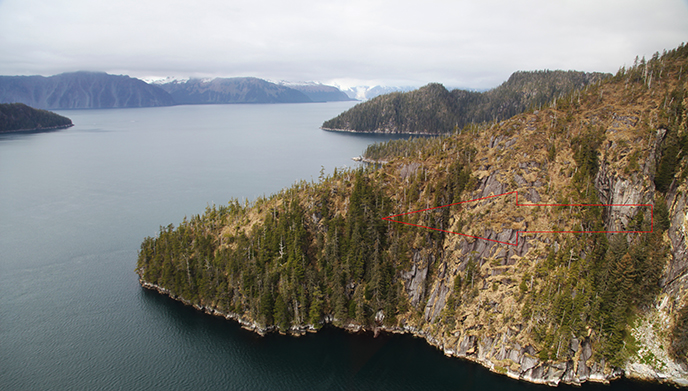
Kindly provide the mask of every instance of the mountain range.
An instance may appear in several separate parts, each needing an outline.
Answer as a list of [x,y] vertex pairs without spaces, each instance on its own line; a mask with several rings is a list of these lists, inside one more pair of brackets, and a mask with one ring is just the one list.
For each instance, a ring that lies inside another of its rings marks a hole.
[[345,91],[341,91],[339,88],[312,82],[304,83],[292,83],[280,82],[279,84],[296,90],[301,92],[310,98],[314,102],[344,101],[355,100],[357,99],[348,95]]
[[193,79],[155,84],[170,94],[178,104],[240,103],[300,103],[350,100],[346,95],[334,87],[314,83],[306,84],[278,84],[252,77],[239,77],[235,78]]
[[161,89],[134,78],[118,75],[111,75],[104,73],[79,71],[81,72],[65,73],[48,77],[38,76],[0,76],[0,103],[23,103],[35,108],[46,109],[74,109],[167,106],[176,104],[171,96]]
[[106,73],[80,71],[46,77],[42,76],[0,76],[0,103],[22,103],[40,109],[71,109],[169,106],[179,104],[277,103],[299,103],[350,100],[346,95],[334,87],[315,84],[284,86],[256,78],[216,78],[211,80],[197,79],[150,84],[138,79],[120,75],[111,75]]

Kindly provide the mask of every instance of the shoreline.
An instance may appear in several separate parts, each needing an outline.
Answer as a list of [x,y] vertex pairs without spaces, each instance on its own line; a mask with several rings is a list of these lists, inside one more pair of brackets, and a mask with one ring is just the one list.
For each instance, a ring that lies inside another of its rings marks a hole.
[[352,160],[356,162],[360,162],[368,164],[380,164],[384,165],[389,163],[389,161],[385,160],[380,160],[372,159],[361,156],[356,156],[358,157],[352,157]]
[[[389,327],[384,325],[376,326],[372,328],[352,323],[340,325],[335,324],[336,319],[331,315],[326,315],[322,324],[337,328],[352,334],[372,332],[375,339],[380,333],[399,334],[405,334],[424,339],[426,343],[440,350],[445,356],[462,359],[479,364],[495,374],[504,375],[512,379],[525,382],[556,387],[561,383],[569,385],[580,386],[587,382],[608,384],[612,381],[623,377],[633,380],[656,384],[663,384],[677,387],[686,386],[676,379],[662,378],[646,378],[633,373],[629,374],[620,369],[613,370],[608,373],[600,372],[595,373],[591,371],[587,377],[579,378],[573,370],[573,362],[543,362],[529,355],[530,367],[524,371],[517,371],[499,366],[486,356],[485,347],[474,337],[466,337],[472,341],[470,348],[462,342],[458,351],[450,347],[446,347],[443,341],[439,340],[430,334],[411,325]],[[281,330],[276,326],[270,326],[264,327],[246,316],[232,312],[223,312],[211,307],[196,304],[177,295],[165,288],[145,281],[139,275],[139,282],[142,288],[154,291],[191,307],[206,314],[220,317],[237,322],[242,329],[254,332],[262,337],[274,332],[295,337],[303,336],[307,333],[317,333],[319,329],[312,324],[302,325],[292,325],[286,332]]]
[[12,133],[25,132],[38,132],[54,130],[66,129],[74,126],[73,122],[72,124],[49,127],[28,128],[26,129],[4,130],[0,130],[0,134]]
[[381,131],[359,131],[351,129],[339,129],[320,127],[321,130],[333,132],[343,133],[366,134],[377,134],[400,135],[419,136],[432,137],[441,136],[445,134],[439,133],[432,133],[410,132],[403,132]]

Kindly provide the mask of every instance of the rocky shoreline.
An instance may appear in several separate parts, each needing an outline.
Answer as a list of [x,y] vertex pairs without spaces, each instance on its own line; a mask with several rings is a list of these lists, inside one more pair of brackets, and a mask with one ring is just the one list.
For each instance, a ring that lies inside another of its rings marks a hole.
[[361,156],[357,156],[352,158],[353,161],[360,162],[368,164],[381,164],[383,165],[388,163],[388,161],[386,160],[380,160],[372,159]]
[[[334,317],[327,315],[323,323],[337,327],[351,333],[373,332],[376,337],[379,333],[406,334],[425,339],[427,343],[441,350],[445,356],[462,358],[480,364],[495,373],[505,375],[513,379],[556,387],[560,383],[575,385],[581,385],[586,382],[608,383],[623,376],[638,380],[671,384],[677,386],[688,386],[684,379],[653,376],[636,371],[631,367],[627,368],[628,374],[618,368],[611,369],[603,363],[591,362],[592,350],[590,342],[586,340],[572,342],[571,349],[575,351],[578,359],[565,362],[543,362],[536,357],[537,351],[531,346],[521,346],[517,343],[511,345],[503,335],[500,342],[497,338],[480,338],[468,334],[455,346],[449,346],[442,338],[438,338],[423,330],[411,325],[405,325],[401,327],[389,327],[382,325],[371,328],[352,323],[336,326]],[[319,331],[314,325],[294,325],[286,332],[282,332],[275,326],[264,327],[246,316],[232,312],[225,312],[206,306],[193,303],[156,284],[150,283],[139,278],[142,287],[172,298],[207,314],[238,322],[242,328],[264,336],[274,331],[284,335],[299,336]],[[511,366],[503,366],[505,362],[510,362]]]
[[400,132],[392,131],[388,129],[384,130],[366,131],[360,131],[352,129],[340,129],[320,127],[321,131],[322,130],[334,132],[352,133],[367,134],[387,134],[417,136],[438,136],[442,134],[438,133],[434,133],[412,132]]

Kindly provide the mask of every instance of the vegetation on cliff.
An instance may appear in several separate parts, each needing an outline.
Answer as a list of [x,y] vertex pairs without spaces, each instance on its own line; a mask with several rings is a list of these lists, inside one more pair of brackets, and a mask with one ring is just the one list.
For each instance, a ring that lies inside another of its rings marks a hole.
[[21,103],[12,103],[10,104],[0,104],[0,132],[8,132],[22,130],[52,129],[59,128],[65,128],[73,125],[70,119],[49,111],[36,109]]
[[[473,358],[501,373],[544,382],[599,380],[614,377],[614,368],[646,368],[671,378],[688,378],[685,369],[674,364],[687,358],[688,276],[686,217],[688,130],[685,111],[688,63],[688,45],[640,62],[610,78],[573,92],[539,108],[506,120],[468,125],[450,136],[384,143],[369,147],[367,157],[389,161],[382,167],[323,174],[317,183],[302,182],[271,196],[243,206],[234,200],[225,206],[209,207],[203,215],[184,220],[179,226],[162,227],[158,236],[143,240],[136,269],[143,281],[167,289],[172,296],[284,332],[307,325],[318,327],[327,321],[339,326],[408,330],[424,336],[450,354]],[[509,195],[401,216],[408,223],[461,233],[465,236],[384,221],[382,217],[510,192],[518,191],[522,202],[540,206],[517,207]],[[654,207],[622,207],[618,204],[650,204]],[[441,95],[440,86],[428,87]]]
[[357,105],[336,117],[323,123],[324,129],[364,132],[402,133],[417,134],[448,134],[469,124],[495,120],[499,121],[509,118],[530,108],[540,107],[577,89],[598,81],[612,75],[571,71],[536,71],[532,72],[515,72],[508,80],[498,87],[483,93],[457,89],[450,91],[440,84],[434,83],[410,92],[399,92],[383,95]]

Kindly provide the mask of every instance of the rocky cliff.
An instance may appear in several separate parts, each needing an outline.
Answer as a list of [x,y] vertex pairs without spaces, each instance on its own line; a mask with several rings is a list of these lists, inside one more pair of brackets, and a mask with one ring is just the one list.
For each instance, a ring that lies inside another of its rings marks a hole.
[[422,337],[446,354],[479,362],[497,373],[532,382],[550,384],[607,381],[624,376],[688,386],[688,295],[687,222],[688,130],[686,122],[688,47],[682,46],[555,101],[545,107],[503,121],[468,126],[448,137],[389,142],[375,147],[373,159],[385,159],[386,165],[324,176],[319,183],[303,182],[246,206],[232,200],[229,205],[210,208],[175,227],[171,225],[142,243],[137,269],[143,287],[153,288],[210,313],[241,321],[257,331],[303,332],[327,322],[353,331],[362,329],[411,333]]

